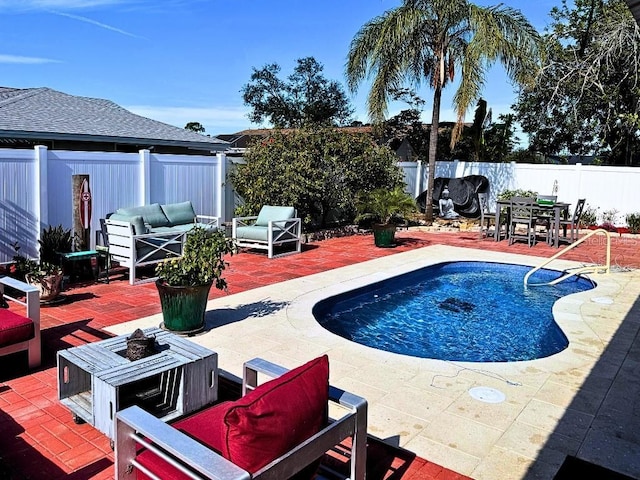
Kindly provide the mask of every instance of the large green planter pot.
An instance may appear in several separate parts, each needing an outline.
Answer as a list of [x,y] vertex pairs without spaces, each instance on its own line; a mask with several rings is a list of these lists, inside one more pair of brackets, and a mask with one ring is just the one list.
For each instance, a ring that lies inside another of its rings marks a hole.
[[186,335],[194,334],[199,332],[204,328],[205,314],[208,296],[212,283],[208,284],[196,286],[171,286],[157,279],[156,284],[160,299],[163,317],[163,322],[161,327],[171,331]]
[[396,246],[395,241],[396,224],[374,224],[372,226],[374,237],[374,242],[377,247],[392,247]]

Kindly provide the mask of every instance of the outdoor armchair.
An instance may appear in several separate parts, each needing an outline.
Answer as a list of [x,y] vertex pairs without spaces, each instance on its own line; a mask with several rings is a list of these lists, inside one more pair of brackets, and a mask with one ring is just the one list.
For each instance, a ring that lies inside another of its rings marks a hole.
[[[10,277],[1,277],[0,282],[0,297],[4,299],[24,306],[26,311],[24,315],[5,308],[0,308],[0,356],[6,355],[25,350],[28,352],[28,363],[30,368],[38,367],[41,362],[40,304],[40,295],[36,287]],[[9,287],[25,297],[24,302],[7,294],[6,287]]]
[[274,257],[274,247],[286,245],[293,245],[295,249],[287,253],[301,253],[302,234],[301,227],[301,219],[297,218],[297,213],[295,207],[264,205],[257,216],[250,216],[233,218],[232,227],[232,236],[237,246],[251,248],[267,250],[269,259]]
[[[262,359],[254,359],[244,364],[242,397],[236,401],[217,404],[171,425],[165,423],[135,406],[122,410],[116,417],[115,467],[117,480],[133,478],[154,478],[167,479],[200,478],[225,480],[258,479],[286,479],[299,473],[312,477],[324,453],[350,438],[350,479],[355,480],[365,479],[366,454],[367,402],[362,398],[328,385],[329,368],[328,356],[324,355],[290,371]],[[332,420],[328,414],[330,404],[341,411],[341,415]],[[258,374],[263,374],[274,379],[258,385]]]

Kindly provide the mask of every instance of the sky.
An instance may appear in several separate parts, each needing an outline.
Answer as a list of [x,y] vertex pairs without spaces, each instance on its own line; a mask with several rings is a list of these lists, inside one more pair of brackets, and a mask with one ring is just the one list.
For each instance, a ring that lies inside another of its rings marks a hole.
[[[250,128],[269,127],[251,123],[246,116],[250,108],[243,104],[241,88],[249,82],[252,71],[274,62],[281,66],[281,79],[291,74],[297,59],[311,56],[324,66],[324,76],[343,85],[355,110],[354,118],[366,123],[368,119],[366,108],[367,83],[363,83],[355,94],[347,91],[344,70],[350,42],[359,29],[368,21],[401,4],[400,0],[17,0],[0,0],[0,86],[19,88],[46,87],[73,95],[107,99],[137,114],[183,128],[189,122],[201,122],[207,135],[227,134]],[[483,95],[496,120],[499,113],[508,113],[515,99],[514,89],[499,65],[490,69]],[[550,22],[548,14],[552,7],[560,5],[560,0],[504,0],[504,4],[521,11],[540,33]],[[444,91],[440,117],[442,121],[455,121],[451,100],[455,88],[455,84]],[[427,101],[422,118],[430,122],[432,92],[423,88],[417,93]],[[388,114],[393,116],[408,105],[393,103]],[[475,0],[480,6],[496,5],[498,1]]]

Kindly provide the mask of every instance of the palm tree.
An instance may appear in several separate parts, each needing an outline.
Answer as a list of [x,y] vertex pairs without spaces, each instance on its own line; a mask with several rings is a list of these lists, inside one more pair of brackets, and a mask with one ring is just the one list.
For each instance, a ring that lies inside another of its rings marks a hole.
[[[453,99],[458,121],[452,135],[452,146],[460,138],[465,113],[478,99],[485,81],[485,73],[497,59],[503,64],[509,77],[519,83],[528,82],[535,74],[539,66],[540,37],[533,27],[519,11],[502,5],[481,7],[466,0],[403,0],[402,5],[388,11],[366,23],[357,33],[351,43],[347,61],[346,74],[349,87],[353,93],[365,78],[372,77],[373,81],[367,102],[370,118],[376,123],[382,123],[386,114],[390,93],[407,84],[417,87],[425,80],[434,91],[429,151],[429,165],[427,191],[428,199],[432,199],[442,89],[454,79],[456,69],[460,70],[460,85]],[[431,201],[427,201],[426,214],[427,222],[433,220],[433,207]]]

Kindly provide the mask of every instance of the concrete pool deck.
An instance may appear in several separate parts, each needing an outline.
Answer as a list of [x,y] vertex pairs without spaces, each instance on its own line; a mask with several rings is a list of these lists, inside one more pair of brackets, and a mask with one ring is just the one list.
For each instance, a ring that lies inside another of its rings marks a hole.
[[[239,376],[244,360],[257,356],[291,367],[326,352],[330,357],[331,383],[365,397],[369,403],[369,434],[405,448],[440,465],[479,480],[486,479],[552,478],[568,454],[635,477],[640,477],[640,451],[639,414],[626,399],[639,397],[640,381],[635,374],[640,356],[635,340],[640,326],[640,271],[619,269],[608,275],[588,275],[598,283],[597,288],[565,297],[554,304],[554,316],[570,341],[568,349],[545,359],[508,363],[473,363],[421,359],[380,351],[350,342],[319,327],[310,311],[318,300],[428,265],[453,260],[475,260],[537,265],[545,259],[533,256],[440,245],[434,245],[209,300],[206,332],[190,339],[218,352],[220,368]],[[162,314],[158,314],[104,328],[114,334],[129,333],[137,327],[158,326]],[[486,403],[472,398],[468,389],[479,386],[495,388],[507,396],[503,403]],[[548,267],[562,269],[583,264],[557,260]]]

